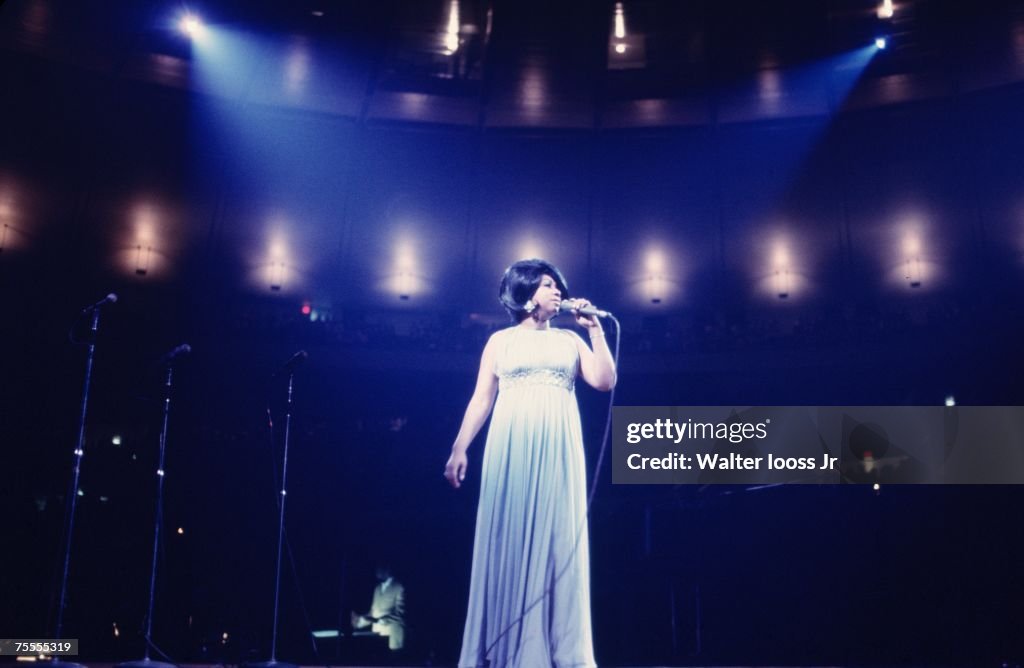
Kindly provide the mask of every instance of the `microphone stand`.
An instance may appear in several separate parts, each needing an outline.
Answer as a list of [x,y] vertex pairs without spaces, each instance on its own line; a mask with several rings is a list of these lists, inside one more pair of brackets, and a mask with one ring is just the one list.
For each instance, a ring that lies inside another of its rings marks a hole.
[[268,661],[244,664],[249,668],[298,668],[295,664],[278,661],[276,657],[277,640],[282,549],[284,533],[287,467],[290,435],[290,426],[292,407],[294,371],[295,366],[290,363],[288,383],[281,486],[279,505],[279,532],[277,548],[276,571],[271,655]]
[[149,597],[146,621],[144,658],[140,660],[125,662],[117,664],[117,668],[176,668],[174,664],[151,660],[150,653],[152,642],[152,626],[157,568],[160,539],[163,527],[163,490],[165,475],[164,465],[167,436],[173,374],[173,356],[167,363],[167,370],[163,411],[162,426],[159,442],[159,454],[157,472],[157,495],[151,573],[149,588]]
[[[92,307],[91,337],[88,347],[85,376],[80,411],[77,440],[74,453],[73,477],[68,501],[67,518],[65,532],[65,547],[60,591],[55,630],[55,638],[61,639],[67,595],[67,588],[75,514],[77,507],[78,490],[82,459],[84,454],[85,426],[98,327],[100,308]],[[61,668],[85,668],[82,664],[56,659],[49,664]]]

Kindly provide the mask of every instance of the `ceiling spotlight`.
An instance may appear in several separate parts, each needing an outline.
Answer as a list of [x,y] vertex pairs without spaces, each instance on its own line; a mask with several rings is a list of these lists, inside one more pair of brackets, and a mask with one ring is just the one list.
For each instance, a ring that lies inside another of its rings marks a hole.
[[179,20],[179,29],[185,34],[191,38],[196,38],[201,34],[203,27],[201,20],[196,15],[190,14],[186,14]]
[[623,43],[617,43],[614,48],[616,53],[620,54],[624,54],[626,50],[626,45]]
[[883,37],[877,37],[874,42],[876,49],[883,50],[887,48],[887,38]]
[[884,0],[879,6],[877,10],[877,15],[879,19],[891,19],[894,14],[894,8],[892,0]]

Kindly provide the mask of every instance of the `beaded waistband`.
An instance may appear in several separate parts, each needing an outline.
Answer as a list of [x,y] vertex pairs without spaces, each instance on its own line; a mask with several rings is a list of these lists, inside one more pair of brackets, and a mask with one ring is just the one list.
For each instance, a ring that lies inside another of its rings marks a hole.
[[574,376],[562,369],[522,369],[499,375],[499,390],[503,390],[521,387],[534,386],[538,385],[559,387],[573,392],[574,386]]

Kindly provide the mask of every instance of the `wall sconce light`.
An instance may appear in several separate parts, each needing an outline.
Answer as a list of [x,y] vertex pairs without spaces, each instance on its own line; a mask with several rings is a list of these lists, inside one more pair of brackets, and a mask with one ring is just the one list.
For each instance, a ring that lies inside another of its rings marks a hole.
[[644,253],[644,263],[646,276],[643,280],[646,296],[650,303],[656,305],[662,303],[670,286],[666,274],[668,261],[664,252],[658,245],[651,245]]
[[148,273],[152,250],[148,245],[143,251],[143,247],[140,243],[137,247],[135,273],[140,276],[144,276]]
[[413,290],[414,281],[413,276],[409,270],[404,269],[399,272],[397,285],[399,294],[399,299],[406,301],[410,299],[410,296]]
[[905,258],[904,263],[904,270],[905,278],[911,288],[919,288],[922,284],[922,276],[920,256],[921,242],[915,234],[904,239],[903,246]]
[[788,299],[792,286],[792,280],[790,268],[790,250],[786,241],[781,241],[776,244],[773,253],[773,259],[774,271],[773,282],[774,290],[778,298],[783,300]]
[[419,295],[423,293],[423,288],[421,280],[422,270],[415,251],[415,247],[410,237],[405,237],[397,240],[394,249],[395,253],[386,290],[393,295],[397,295],[400,300],[407,301],[414,295]]
[[282,237],[276,236],[271,238],[268,251],[268,262],[266,266],[266,270],[265,279],[268,280],[270,290],[276,292],[280,292],[288,276],[289,261],[293,258],[288,250]]
[[919,288],[922,283],[921,278],[920,259],[916,256],[912,258],[908,257],[905,262],[905,276],[908,283],[911,288]]
[[270,275],[271,275],[270,290],[275,291],[280,291],[283,283],[285,272],[285,265],[283,261],[279,260],[272,261]]
[[783,267],[775,269],[775,284],[777,297],[780,299],[788,299],[790,291],[790,275],[788,267]]
[[651,304],[658,304],[662,303],[665,291],[665,280],[663,276],[659,274],[650,274],[646,280],[647,288],[647,295]]

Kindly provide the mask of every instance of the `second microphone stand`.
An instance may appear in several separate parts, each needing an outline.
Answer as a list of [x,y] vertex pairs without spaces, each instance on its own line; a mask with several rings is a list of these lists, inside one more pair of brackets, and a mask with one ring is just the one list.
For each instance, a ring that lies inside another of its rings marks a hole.
[[304,352],[292,359],[286,367],[288,374],[288,381],[281,486],[279,501],[279,532],[277,546],[276,571],[271,654],[268,661],[245,664],[250,668],[297,668],[295,664],[278,661],[276,655],[278,631],[279,602],[282,549],[284,537],[284,531],[287,471],[290,434],[290,425],[292,410],[294,371],[295,365],[305,359]]
[[152,626],[154,606],[156,577],[161,533],[163,529],[163,493],[165,470],[164,466],[173,375],[173,356],[167,364],[163,410],[162,427],[159,442],[158,466],[156,471],[157,479],[157,497],[151,571],[148,606],[146,618],[144,659],[117,664],[119,668],[176,668],[173,664],[152,660],[150,654],[152,644]]

